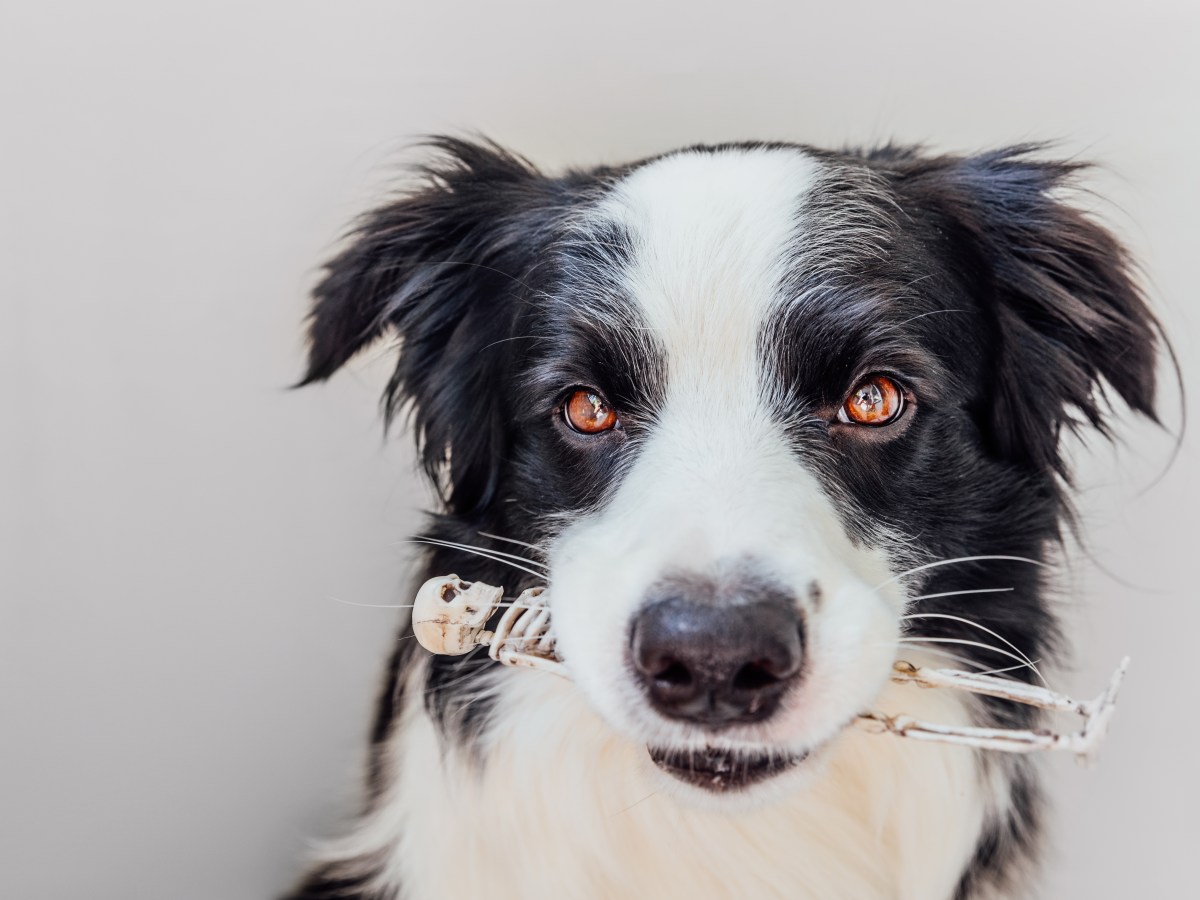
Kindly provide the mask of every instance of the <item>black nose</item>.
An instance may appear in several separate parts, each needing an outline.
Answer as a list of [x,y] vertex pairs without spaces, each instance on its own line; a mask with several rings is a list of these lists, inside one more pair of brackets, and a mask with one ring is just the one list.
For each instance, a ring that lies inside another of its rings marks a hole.
[[734,604],[702,604],[683,598],[669,598],[646,606],[634,621],[631,649],[634,666],[644,683],[652,703],[663,715],[712,727],[761,721],[772,714],[790,683],[798,677],[802,666],[803,628],[801,616],[794,604],[781,596]]

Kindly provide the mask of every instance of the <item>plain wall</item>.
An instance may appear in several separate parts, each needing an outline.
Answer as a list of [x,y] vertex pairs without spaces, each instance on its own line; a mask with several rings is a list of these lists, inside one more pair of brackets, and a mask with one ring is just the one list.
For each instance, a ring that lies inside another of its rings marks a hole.
[[[367,719],[398,612],[347,605],[403,603],[408,537],[428,496],[413,474],[408,436],[382,439],[375,405],[390,360],[380,347],[322,388],[285,390],[301,371],[306,293],[348,220],[392,185],[414,137],[427,132],[481,130],[550,168],[625,160],[697,141],[767,138],[836,145],[894,139],[961,151],[1044,137],[1107,167],[1091,177],[1099,210],[1139,254],[1186,375],[1197,370],[1195,273],[1200,245],[1200,10],[1194,2],[991,3],[540,3],[133,2],[7,2],[0,14],[0,897],[13,898],[265,898],[298,874],[302,849],[352,809]],[[1192,889],[1200,794],[1196,646],[1200,615],[1194,588],[1197,482],[1192,442],[1166,472],[1171,436],[1135,423],[1119,452],[1096,443],[1082,456],[1081,505],[1090,554],[1063,568],[1063,604],[1072,620],[1079,662],[1059,683],[1090,695],[1124,652],[1135,658],[1113,732],[1096,768],[1048,759],[1056,822],[1047,851],[1046,898],[1178,896]],[[1164,390],[1167,423],[1178,426],[1177,391]]]

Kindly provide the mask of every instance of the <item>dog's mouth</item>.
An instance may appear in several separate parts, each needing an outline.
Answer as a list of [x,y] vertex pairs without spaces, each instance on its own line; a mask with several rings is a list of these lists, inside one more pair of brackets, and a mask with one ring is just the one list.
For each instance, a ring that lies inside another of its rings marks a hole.
[[657,747],[648,747],[650,758],[660,770],[687,784],[714,793],[724,793],[744,789],[767,780],[789,770],[806,759],[810,753],[772,752],[757,750],[705,747],[692,749]]

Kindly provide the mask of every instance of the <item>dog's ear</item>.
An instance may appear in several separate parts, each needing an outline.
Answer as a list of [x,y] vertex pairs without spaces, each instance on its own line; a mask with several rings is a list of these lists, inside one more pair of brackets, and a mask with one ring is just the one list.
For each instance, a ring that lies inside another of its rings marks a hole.
[[944,160],[934,174],[948,212],[956,222],[966,226],[982,259],[982,285],[999,330],[991,399],[982,417],[985,436],[998,454],[1037,471],[1070,477],[1059,446],[1062,429],[1090,425],[1107,435],[1105,389],[1112,389],[1132,409],[1154,419],[1155,375],[1158,326],[1135,279],[1128,254],[1116,237],[1069,202],[1071,182],[1083,165],[1038,159],[1039,146],[1024,145],[964,159]]
[[326,265],[325,276],[316,287],[309,325],[310,352],[304,384],[326,379],[360,350],[388,333],[400,338],[399,358],[383,399],[386,419],[410,407],[423,465],[449,510],[464,513],[486,506],[495,491],[505,432],[505,338],[511,330],[523,282],[562,197],[561,183],[541,176],[528,162],[492,145],[439,137],[432,142],[438,158],[422,170],[426,180],[416,189],[361,218],[345,249]]

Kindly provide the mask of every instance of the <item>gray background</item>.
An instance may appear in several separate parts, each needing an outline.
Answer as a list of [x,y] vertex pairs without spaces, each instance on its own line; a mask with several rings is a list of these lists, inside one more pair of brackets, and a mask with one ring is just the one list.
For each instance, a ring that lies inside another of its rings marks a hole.
[[[623,160],[696,141],[767,137],[833,144],[900,138],[963,151],[1032,138],[1063,138],[1063,151],[1103,162],[1093,179],[1103,214],[1139,253],[1187,373],[1196,371],[1200,15],[1196,3],[760,3],[527,3],[130,2],[8,3],[0,23],[0,896],[15,898],[264,898],[290,881],[307,840],[330,832],[351,806],[366,718],[397,614],[333,602],[397,603],[423,488],[415,481],[407,440],[382,441],[374,414],[388,359],[381,348],[321,389],[284,391],[300,371],[305,293],[345,223],[395,178],[409,140],[424,131],[480,129],[549,167]],[[1179,896],[1192,891],[1199,794],[1195,648],[1200,616],[1192,589],[1197,479],[1191,445],[1160,481],[1171,439],[1139,425],[1119,452],[1098,445],[1084,456],[1081,501],[1092,554],[1063,567],[1063,603],[1073,620],[1079,663],[1060,683],[1090,694],[1123,652],[1135,659],[1117,724],[1097,769],[1050,760],[1057,819],[1045,897]],[[1166,390],[1167,420],[1178,423],[1175,391]]]

